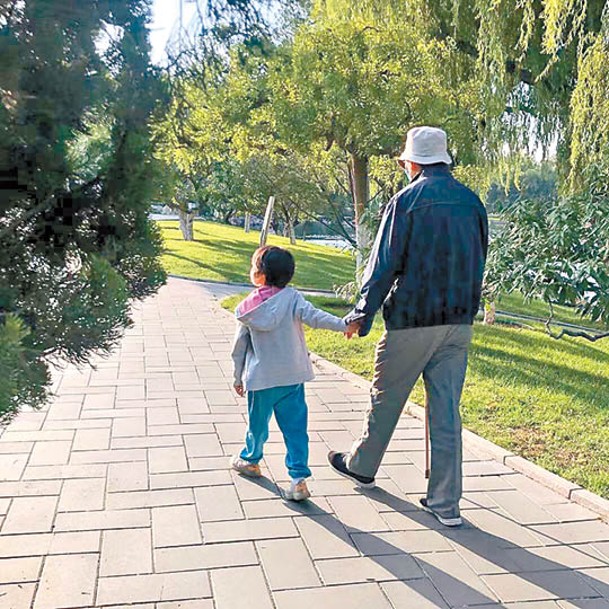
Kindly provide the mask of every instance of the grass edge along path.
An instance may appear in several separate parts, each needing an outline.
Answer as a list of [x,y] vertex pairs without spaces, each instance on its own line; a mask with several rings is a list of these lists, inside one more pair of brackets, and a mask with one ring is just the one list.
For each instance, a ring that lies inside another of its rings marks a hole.
[[[605,498],[609,498],[609,391],[609,340],[591,344],[583,340],[567,338],[557,341],[546,335],[541,328],[529,328],[500,324],[486,326],[476,323],[461,411],[465,428]],[[316,354],[371,381],[375,346],[383,331],[382,321],[378,315],[370,335],[362,339],[345,340],[343,336],[332,332],[306,329],[308,347]],[[324,297],[309,297],[314,304],[339,316],[348,310],[348,305],[339,299]],[[423,386],[419,381],[411,396],[411,401],[424,404]],[[223,299],[222,306],[230,310],[244,297],[240,294]]]

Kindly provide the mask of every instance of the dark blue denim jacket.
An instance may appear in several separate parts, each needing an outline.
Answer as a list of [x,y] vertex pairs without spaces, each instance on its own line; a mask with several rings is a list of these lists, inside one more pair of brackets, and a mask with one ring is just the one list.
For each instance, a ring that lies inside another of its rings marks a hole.
[[362,321],[360,336],[368,334],[377,311],[383,304],[383,315],[387,330],[454,324],[471,324],[479,308],[484,268],[488,244],[488,222],[485,208],[476,194],[453,178],[447,165],[440,164],[425,167],[409,185],[393,197],[386,207],[363,278],[361,297],[354,310],[345,318],[347,322],[358,319]]

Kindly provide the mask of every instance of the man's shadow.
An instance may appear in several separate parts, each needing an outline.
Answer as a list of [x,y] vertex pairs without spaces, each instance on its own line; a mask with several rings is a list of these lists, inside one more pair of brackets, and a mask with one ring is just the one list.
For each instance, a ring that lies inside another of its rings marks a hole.
[[[439,608],[483,605],[492,607],[510,609],[510,605],[501,604],[519,602],[518,593],[502,602],[482,578],[492,579],[499,576],[513,579],[501,582],[500,591],[518,585],[517,578],[530,585],[526,586],[536,598],[525,597],[522,601],[567,599],[571,606],[583,609],[591,609],[591,599],[608,599],[609,585],[564,565],[538,555],[506,539],[481,530],[465,519],[463,527],[453,528],[442,527],[433,517],[408,501],[380,488],[369,490],[356,489],[360,494],[403,514],[422,527],[400,531],[370,532],[360,530],[352,526],[345,527],[336,516],[311,502],[298,503],[286,501],[285,505],[297,515],[310,519],[333,535],[348,543],[365,557],[373,561],[393,577],[373,577],[361,582],[353,581],[348,583],[365,583],[365,581],[392,582],[408,587],[412,595],[413,609],[417,609],[416,598],[425,598],[426,606]],[[439,539],[446,541],[444,550],[439,547],[427,553],[414,552],[410,553],[388,541],[383,537],[433,530],[436,545]],[[471,584],[442,569],[442,561],[449,558],[458,555],[466,566],[465,572],[473,575]],[[481,577],[464,558],[454,544],[466,550],[472,559],[479,559],[481,565],[488,564]],[[283,496],[277,484],[268,478],[249,479],[276,495]],[[609,567],[609,560],[604,560],[600,555],[588,555],[580,549],[572,549]],[[556,540],[556,545],[566,545]]]

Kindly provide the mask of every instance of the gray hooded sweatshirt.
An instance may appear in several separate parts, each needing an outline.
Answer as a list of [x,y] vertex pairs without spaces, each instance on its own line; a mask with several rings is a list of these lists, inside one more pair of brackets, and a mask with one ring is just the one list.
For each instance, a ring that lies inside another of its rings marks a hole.
[[305,340],[302,324],[315,328],[344,332],[347,326],[344,320],[316,308],[310,303],[295,289],[287,287],[245,314],[241,314],[238,306],[235,312],[238,323],[232,350],[235,384],[244,384],[246,390],[254,391],[275,387],[299,384],[313,379],[314,375]]

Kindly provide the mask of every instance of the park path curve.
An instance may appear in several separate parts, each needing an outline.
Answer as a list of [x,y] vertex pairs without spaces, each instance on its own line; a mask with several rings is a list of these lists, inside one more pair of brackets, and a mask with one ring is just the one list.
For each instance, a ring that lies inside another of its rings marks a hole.
[[316,380],[308,385],[313,501],[298,505],[283,502],[278,491],[286,482],[281,437],[273,426],[260,482],[240,478],[228,469],[228,457],[238,449],[244,433],[245,405],[231,390],[230,346],[234,321],[219,306],[216,296],[232,289],[171,278],[159,294],[136,306],[134,323],[113,355],[97,362],[96,370],[69,368],[56,376],[56,399],[42,412],[22,413],[0,436],[0,609],[82,609],[86,608],[187,609],[417,609],[457,607],[528,609],[609,609],[609,527],[594,514],[511,469],[466,450],[463,513],[467,524],[459,530],[446,530],[415,506],[426,485],[423,476],[424,444],[420,420],[403,416],[380,470],[377,490],[359,492],[325,466],[328,449],[347,449],[359,431],[367,400],[366,391],[322,366]]

